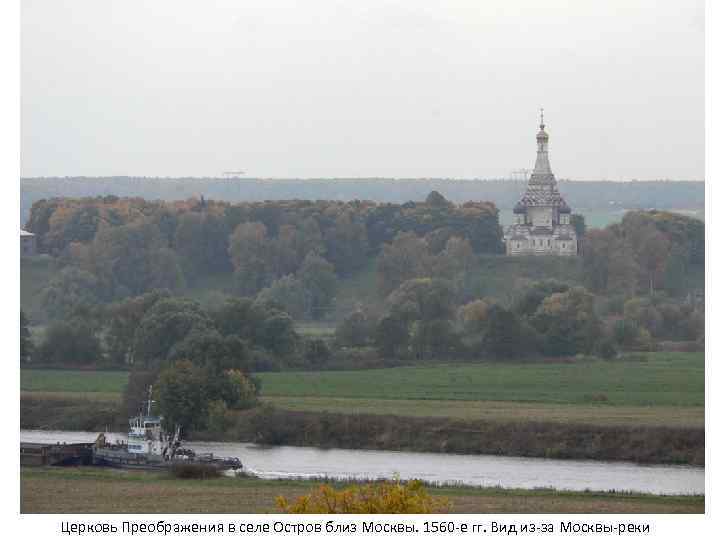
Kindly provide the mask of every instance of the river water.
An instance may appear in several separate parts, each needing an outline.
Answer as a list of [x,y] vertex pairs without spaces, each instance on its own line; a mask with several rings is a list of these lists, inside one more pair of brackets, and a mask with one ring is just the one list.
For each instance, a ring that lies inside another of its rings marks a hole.
[[[659,494],[704,494],[704,468],[691,466],[641,465],[625,462],[610,462],[594,461],[409,452],[333,449],[322,449],[310,447],[276,446],[269,447],[246,443],[206,442],[188,442],[183,445],[198,452],[211,452],[219,456],[240,457],[246,470],[263,478],[305,478],[320,477],[370,479],[384,478],[417,479],[440,483],[459,483],[478,486],[499,486],[509,488],[527,488],[548,487],[561,490],[626,491]],[[93,442],[98,433],[84,432],[23,430],[19,439],[24,442]],[[109,433],[108,440],[126,439],[126,434]]]

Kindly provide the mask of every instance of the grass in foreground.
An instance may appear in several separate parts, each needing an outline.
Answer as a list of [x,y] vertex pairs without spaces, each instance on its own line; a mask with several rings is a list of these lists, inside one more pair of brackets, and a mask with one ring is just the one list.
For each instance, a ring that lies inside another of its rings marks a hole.
[[[276,480],[263,480],[252,478],[225,478],[209,480],[177,480],[165,474],[89,468],[60,469],[50,468],[22,468],[21,473],[21,513],[276,513],[275,498],[281,494],[289,499],[305,494],[321,483],[316,481]],[[454,487],[430,487],[428,493],[450,498],[453,513],[704,513],[704,496],[661,496],[615,493],[571,492],[548,490],[508,490],[497,488]]]

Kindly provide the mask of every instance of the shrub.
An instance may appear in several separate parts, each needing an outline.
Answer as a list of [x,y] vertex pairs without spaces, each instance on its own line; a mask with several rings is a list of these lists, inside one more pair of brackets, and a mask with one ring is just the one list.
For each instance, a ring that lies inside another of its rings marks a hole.
[[447,513],[450,505],[447,499],[429,496],[420,480],[413,480],[404,484],[397,480],[393,482],[380,482],[363,485],[353,485],[341,490],[325,484],[313,490],[308,495],[300,496],[291,504],[282,495],[276,499],[277,508],[285,513],[302,514],[407,514],[430,513]]

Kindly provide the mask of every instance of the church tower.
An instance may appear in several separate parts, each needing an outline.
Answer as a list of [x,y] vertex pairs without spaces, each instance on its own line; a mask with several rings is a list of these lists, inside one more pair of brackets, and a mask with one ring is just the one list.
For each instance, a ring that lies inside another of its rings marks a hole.
[[537,150],[535,165],[524,194],[513,210],[513,224],[507,228],[505,235],[506,255],[556,255],[573,256],[577,254],[577,238],[574,228],[570,223],[571,210],[559,192],[557,183],[550,166],[548,151],[549,136],[545,129],[544,114],[542,108],[539,130],[536,136]]

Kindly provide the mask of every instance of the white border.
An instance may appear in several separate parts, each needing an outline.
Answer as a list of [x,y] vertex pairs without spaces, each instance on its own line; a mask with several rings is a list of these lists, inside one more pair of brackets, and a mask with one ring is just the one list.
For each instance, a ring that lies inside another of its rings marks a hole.
[[[0,5],[0,54],[3,78],[0,88],[0,184],[2,207],[0,232],[5,260],[1,268],[4,297],[1,329],[3,348],[2,407],[5,430],[17,434],[1,444],[4,488],[0,492],[4,531],[9,537],[30,537],[45,538],[60,535],[60,521],[75,519],[86,522],[108,521],[117,522],[134,516],[78,516],[19,515],[19,474],[17,444],[19,429],[19,380],[18,353],[19,273],[18,252],[19,197],[20,71],[20,0],[4,0]],[[709,239],[715,237],[713,209],[720,208],[713,196],[712,184],[720,173],[717,96],[720,91],[717,62],[720,56],[717,52],[720,42],[711,30],[720,28],[720,7],[714,1],[706,1],[706,8],[706,184],[706,330],[706,497],[706,514],[702,516],[646,516],[630,515],[544,516],[548,520],[556,521],[561,518],[582,521],[652,522],[658,538],[710,538],[719,531],[716,498],[717,475],[713,473],[713,466],[718,460],[718,430],[710,427],[713,406],[711,377],[718,371],[710,360],[715,342],[713,338],[714,323],[718,321],[713,308],[720,300],[711,278],[711,270],[720,267],[716,250],[712,249]],[[501,522],[526,522],[542,520],[543,516],[522,515],[455,516],[456,519],[488,522],[494,518]],[[227,522],[231,516],[196,516],[206,522]],[[163,516],[173,521],[194,522],[191,516]],[[273,516],[246,516],[253,521],[275,520]],[[135,516],[142,521],[152,521],[151,516]],[[353,517],[340,517],[335,521],[344,521]],[[402,522],[414,521],[409,515]],[[234,521],[242,520],[242,516],[235,516]]]

